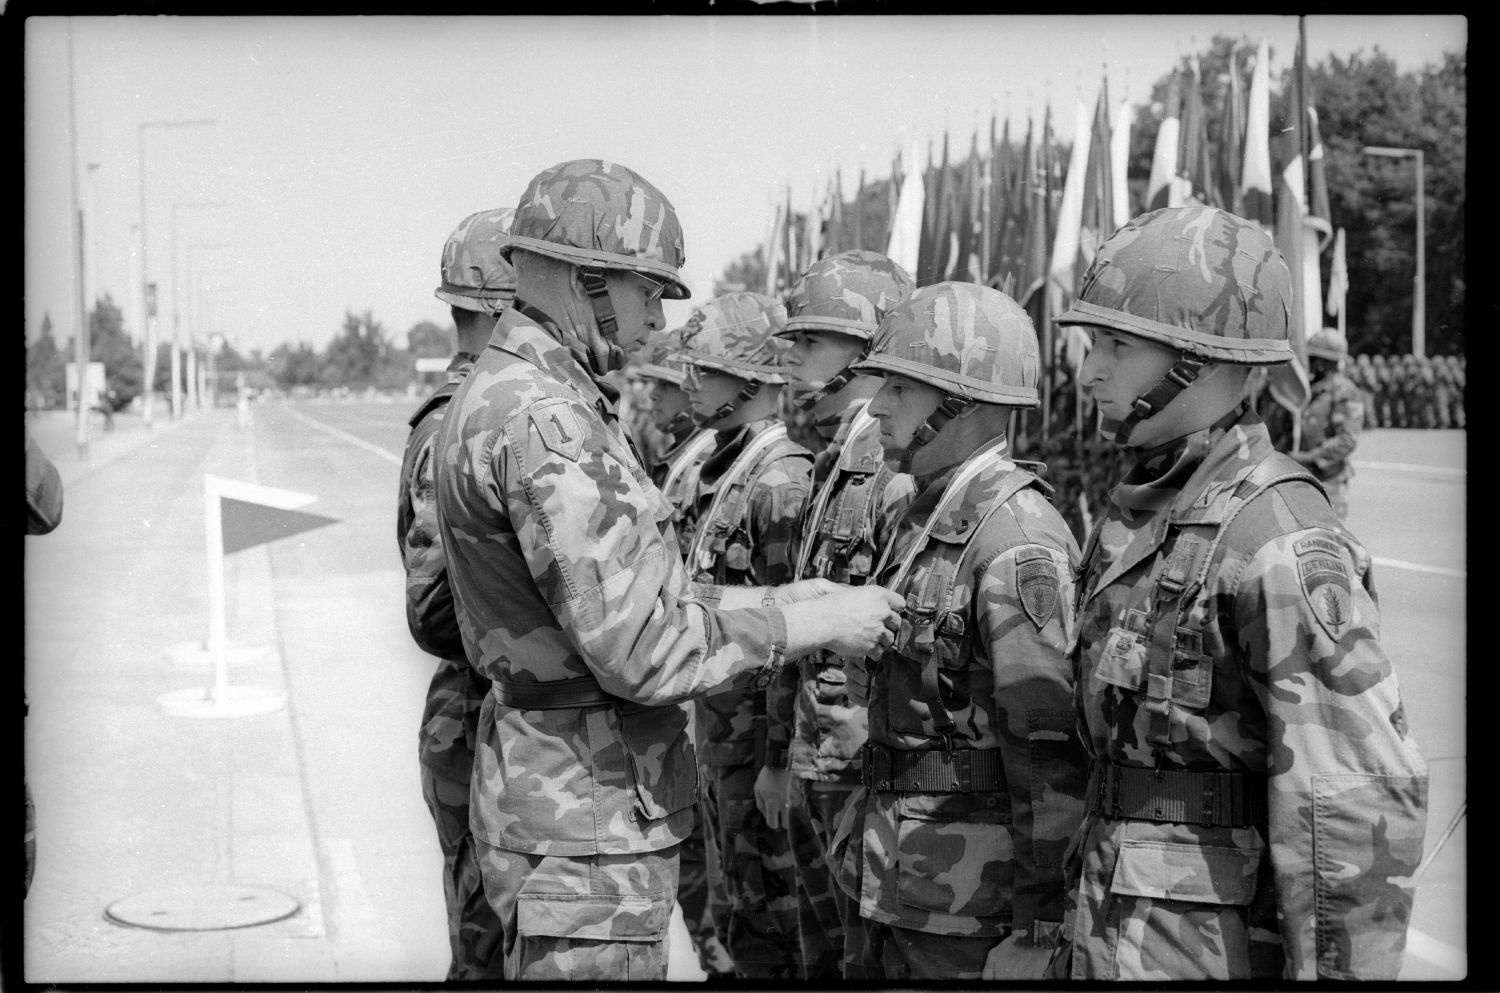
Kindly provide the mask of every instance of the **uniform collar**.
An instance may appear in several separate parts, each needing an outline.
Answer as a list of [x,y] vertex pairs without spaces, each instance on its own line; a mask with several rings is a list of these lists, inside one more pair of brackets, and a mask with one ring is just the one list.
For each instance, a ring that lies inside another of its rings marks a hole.
[[608,383],[595,379],[586,364],[561,342],[562,334],[556,323],[545,314],[519,299],[501,314],[487,347],[513,355],[536,366],[554,378],[570,386],[583,400],[611,417],[615,417],[618,391]]

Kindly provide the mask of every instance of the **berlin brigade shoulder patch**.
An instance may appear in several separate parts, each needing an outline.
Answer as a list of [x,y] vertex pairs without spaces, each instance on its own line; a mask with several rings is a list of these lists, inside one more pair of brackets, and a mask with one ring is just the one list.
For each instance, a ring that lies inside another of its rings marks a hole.
[[1044,627],[1054,612],[1058,597],[1060,583],[1057,569],[1050,554],[1046,550],[1034,547],[1020,551],[1016,563],[1016,584],[1019,598],[1026,613],[1038,629]]
[[583,451],[584,431],[571,407],[570,402],[565,400],[555,400],[540,404],[529,412],[529,418],[533,429],[547,449],[573,462],[577,462]]
[[1337,642],[1353,623],[1353,609],[1350,576],[1342,558],[1321,554],[1310,554],[1298,558],[1296,564],[1301,587],[1313,614],[1328,635]]

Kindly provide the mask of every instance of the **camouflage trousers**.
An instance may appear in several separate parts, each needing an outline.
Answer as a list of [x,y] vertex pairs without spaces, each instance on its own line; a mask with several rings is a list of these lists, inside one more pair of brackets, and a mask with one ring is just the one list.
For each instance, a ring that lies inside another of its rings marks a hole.
[[[1225,832],[1240,832],[1245,839],[1259,834],[1256,829],[1200,828],[1191,825],[1151,826],[1155,831],[1171,830],[1173,839],[1139,851],[1154,856],[1148,865],[1120,873],[1129,878],[1129,887],[1116,887],[1121,847],[1130,822],[1104,819],[1095,815],[1085,819],[1078,853],[1069,855],[1069,910],[1062,937],[1044,975],[1048,980],[1143,981],[1278,980],[1282,975],[1284,959],[1276,923],[1275,889],[1268,858],[1262,858],[1258,874],[1245,875],[1241,849],[1225,846]],[[1171,864],[1173,851],[1192,852],[1194,837],[1212,831],[1215,850],[1237,857],[1225,863],[1225,878],[1200,878],[1201,854],[1176,869]]]
[[436,825],[444,866],[443,882],[451,955],[446,981],[502,978],[501,926],[486,900],[469,823],[470,783],[455,781],[421,764],[422,794]]
[[793,855],[797,890],[798,936],[806,980],[841,978],[843,969],[846,922],[858,919],[858,912],[836,883],[831,859],[833,837],[840,815],[857,785],[794,778],[792,782],[788,818],[788,835]]
[[562,980],[664,982],[667,975],[667,935],[677,890],[680,845],[658,851],[616,855],[552,856],[513,852],[475,840],[487,898],[502,924],[505,980],[539,982]]
[[795,872],[787,832],[771,829],[755,804],[753,788],[759,766],[751,764],[706,767],[704,779],[706,808],[710,817],[728,901],[727,919],[721,924],[737,978],[799,979],[801,971],[798,939]]
[[716,921],[722,917],[727,906],[727,897],[723,891],[723,878],[718,866],[717,849],[705,828],[705,820],[699,811],[691,835],[680,845],[680,864],[677,900],[682,909],[685,921],[701,966],[711,976],[733,976],[726,948],[716,929]]
[[864,919],[865,940],[862,960],[857,963],[859,975],[865,978],[884,978],[889,981],[905,982],[940,980],[979,980],[989,952],[1003,940],[1004,935],[978,937],[947,935],[920,931]]

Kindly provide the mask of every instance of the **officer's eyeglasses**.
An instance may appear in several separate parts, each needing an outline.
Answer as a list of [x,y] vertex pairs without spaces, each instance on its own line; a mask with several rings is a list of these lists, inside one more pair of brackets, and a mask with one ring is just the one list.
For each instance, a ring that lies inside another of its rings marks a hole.
[[645,275],[634,270],[624,270],[646,282],[653,288],[646,300],[648,306],[661,298],[668,287],[668,283]]

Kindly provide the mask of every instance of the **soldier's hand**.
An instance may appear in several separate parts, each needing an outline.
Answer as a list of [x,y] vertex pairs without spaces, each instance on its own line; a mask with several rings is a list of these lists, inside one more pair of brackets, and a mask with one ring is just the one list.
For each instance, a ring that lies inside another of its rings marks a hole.
[[981,976],[982,980],[1027,980],[1043,978],[1052,953],[1050,948],[1036,946],[1014,932],[989,951]]
[[791,604],[781,609],[787,617],[790,658],[798,655],[797,647],[805,646],[800,655],[815,648],[823,648],[843,656],[879,655],[892,644],[900,622],[899,610],[905,606],[904,598],[882,587],[869,585],[842,589],[815,600]]
[[771,829],[785,829],[787,825],[788,786],[790,781],[789,769],[763,766],[758,773],[754,787],[754,794],[757,807]]

